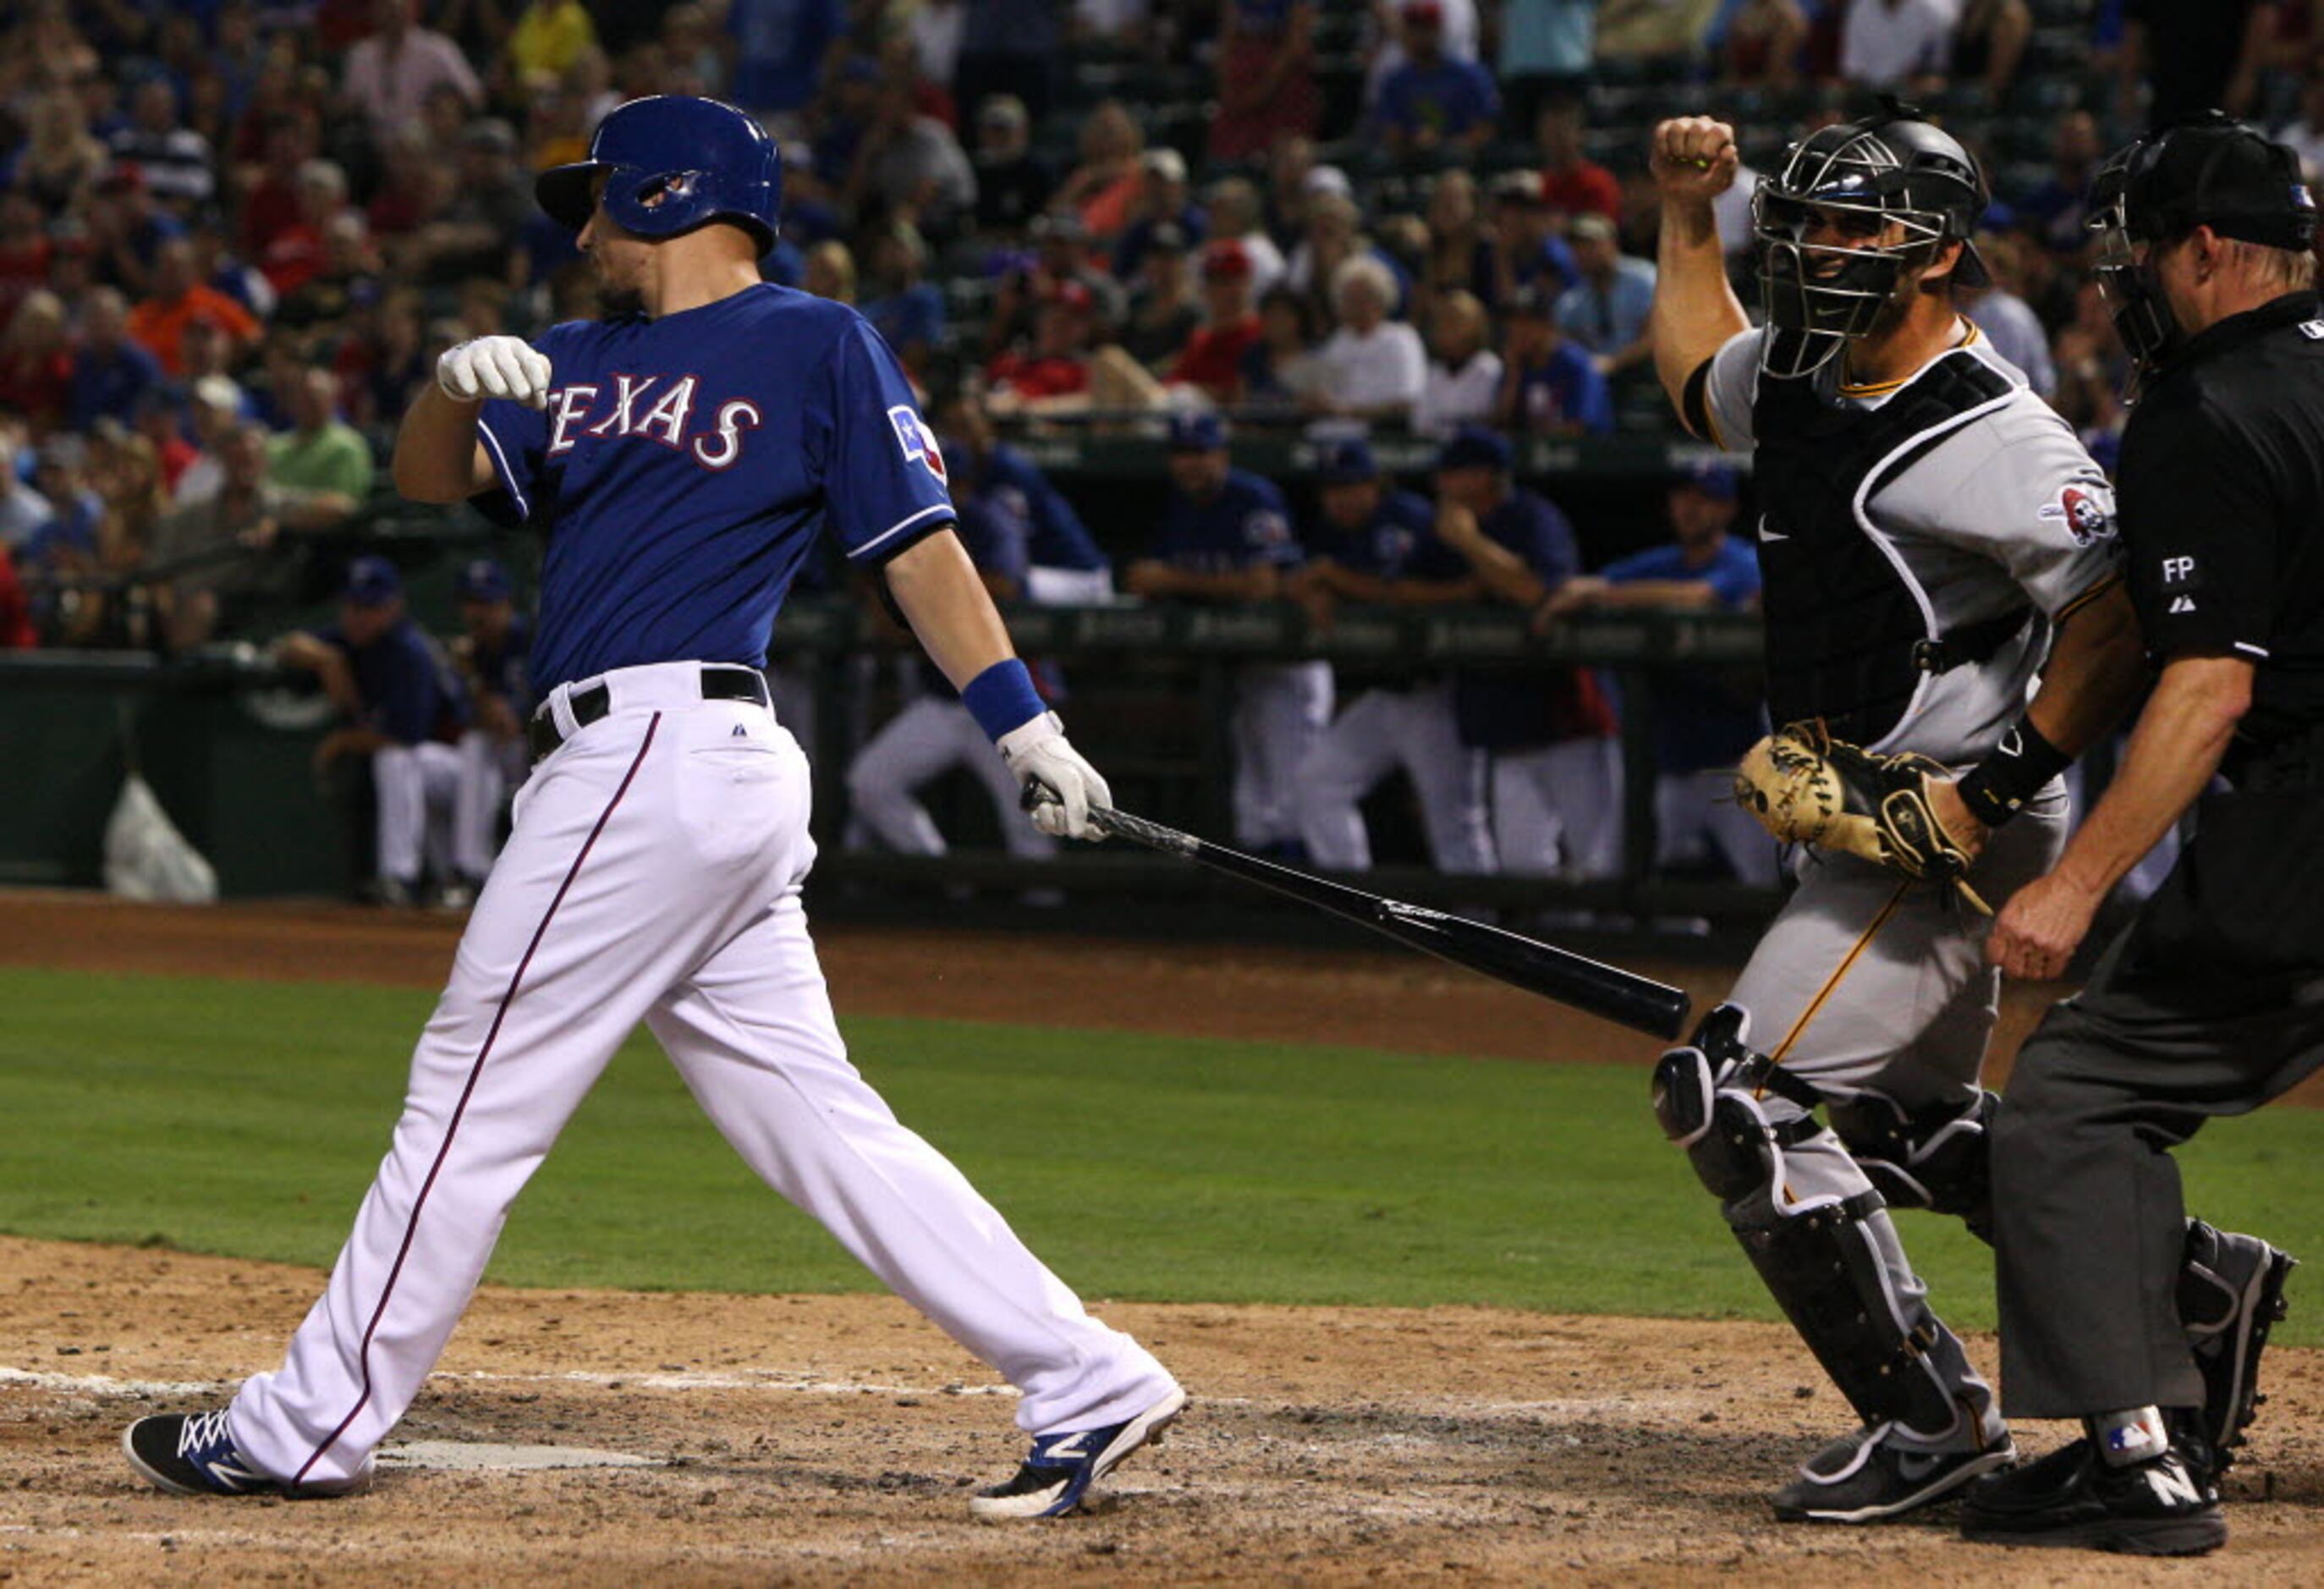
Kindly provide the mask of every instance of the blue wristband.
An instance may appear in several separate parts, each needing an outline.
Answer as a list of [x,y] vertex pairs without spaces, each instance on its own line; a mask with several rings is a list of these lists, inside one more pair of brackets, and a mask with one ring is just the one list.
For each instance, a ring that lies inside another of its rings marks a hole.
[[1044,714],[1047,709],[1022,661],[1012,657],[992,664],[971,680],[961,692],[961,700],[988,736],[996,741],[1007,733]]

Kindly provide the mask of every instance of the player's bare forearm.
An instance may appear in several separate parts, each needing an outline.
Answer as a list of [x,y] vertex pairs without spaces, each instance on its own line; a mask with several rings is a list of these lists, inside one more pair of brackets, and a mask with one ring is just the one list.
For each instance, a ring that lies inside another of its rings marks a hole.
[[2143,642],[2126,583],[2117,579],[2072,609],[2064,619],[2043,670],[2041,687],[2028,707],[2028,716],[2045,740],[2070,757],[2080,755],[2116,725],[2146,684]]
[[948,529],[928,536],[886,564],[883,572],[892,596],[927,654],[957,689],[963,688],[988,668],[1016,654],[1003,622],[979,574],[956,535]]
[[2187,656],[2167,664],[2133,733],[2124,760],[2096,808],[2070,840],[2053,873],[2087,898],[2100,899],[2171,829],[2214,777],[2237,725],[2250,704],[2254,667],[2234,656]]
[[1662,199],[1656,282],[1647,328],[1657,375],[1674,407],[1681,408],[1687,382],[1729,338],[1748,328],[1748,317],[1728,282],[1712,201],[1733,182],[1740,163],[1730,126],[1701,116],[1663,122],[1655,130],[1650,162]]
[[431,382],[408,410],[399,429],[392,467],[397,492],[411,501],[444,504],[455,503],[493,485],[494,478],[490,461],[476,430],[480,402],[456,402]]
[[1590,605],[1609,608],[1701,610],[1718,606],[1721,602],[1717,589],[1707,581],[1677,579],[1636,580],[1618,585],[1607,585],[1592,593]]
[[1123,587],[1131,594],[1153,597],[1171,597],[1215,602],[1250,602],[1273,600],[1283,593],[1281,571],[1268,564],[1225,573],[1207,574],[1181,569],[1154,559],[1141,559],[1128,569]]

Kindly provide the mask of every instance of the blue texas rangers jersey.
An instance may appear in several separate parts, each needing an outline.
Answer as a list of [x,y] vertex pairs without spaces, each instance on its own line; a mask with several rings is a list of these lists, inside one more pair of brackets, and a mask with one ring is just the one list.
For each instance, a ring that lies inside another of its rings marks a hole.
[[613,668],[684,660],[762,665],[775,613],[826,520],[850,560],[878,563],[953,521],[941,454],[892,353],[853,309],[765,283],[697,308],[659,317],[558,324],[535,344],[551,363],[553,383],[545,411],[499,399],[484,403],[478,431],[514,515],[547,534],[530,679],[537,692]]
[[1182,571],[1199,574],[1232,573],[1267,563],[1289,567],[1304,561],[1304,551],[1291,531],[1289,517],[1281,493],[1269,482],[1246,471],[1231,468],[1220,493],[1201,503],[1175,487],[1169,492],[1153,555]]
[[399,744],[410,746],[437,738],[442,731],[465,725],[469,713],[466,694],[443,658],[415,623],[406,615],[368,645],[355,646],[339,625],[330,624],[314,633],[318,639],[346,654],[362,711],[360,724]]
[[1030,533],[1029,561],[1038,566],[1084,571],[1108,568],[1110,561],[1096,544],[1073,506],[1031,461],[1004,443],[995,443],[979,465],[981,489],[998,495],[1014,492],[1021,500],[1019,510],[1026,517]]
[[1327,518],[1318,515],[1318,533],[1312,542],[1312,549],[1353,572],[1382,579],[1402,578],[1416,550],[1433,539],[1434,510],[1426,499],[1409,491],[1384,490],[1370,518],[1355,531],[1343,531]]

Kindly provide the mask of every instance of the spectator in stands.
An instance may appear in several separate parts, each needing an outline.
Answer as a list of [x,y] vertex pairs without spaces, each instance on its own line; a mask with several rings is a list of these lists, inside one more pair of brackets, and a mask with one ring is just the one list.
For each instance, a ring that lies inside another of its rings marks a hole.
[[857,274],[853,256],[844,244],[835,240],[826,240],[815,245],[806,252],[802,289],[809,293],[836,302],[853,304],[856,296]]
[[2311,188],[2324,184],[2324,72],[2310,77],[2301,90],[2300,116],[2283,125],[2273,134],[2274,140],[2291,146],[2300,157],[2305,177]]
[[[1370,8],[1374,47],[1367,72],[1363,100],[1368,108],[1377,108],[1386,80],[1411,60],[1405,44],[1402,12],[1407,8],[1405,0],[1371,0]],[[1477,0],[1440,0],[1440,41],[1443,54],[1452,60],[1474,62],[1480,59],[1480,25]]]
[[1113,252],[1112,275],[1126,283],[1138,275],[1144,253],[1157,229],[1167,225],[1176,227],[1188,245],[1203,241],[1207,232],[1207,217],[1203,209],[1190,199],[1185,159],[1174,148],[1149,148],[1140,157],[1140,185]]
[[39,448],[35,486],[54,508],[51,516],[29,537],[15,558],[32,590],[36,619],[56,643],[84,644],[93,638],[103,596],[88,583],[100,568],[100,533],[105,510],[102,501],[83,481],[84,446],[77,436],[53,436]]
[[[215,496],[225,482],[221,457],[228,434],[244,418],[244,394],[236,383],[224,374],[207,374],[193,382],[189,389],[189,419],[196,453],[172,483],[163,480],[168,494],[163,506],[186,505]],[[147,542],[140,541],[141,554]]]
[[[310,115],[287,110],[272,115],[263,125],[262,156],[241,202],[238,238],[244,255],[260,260],[276,237],[300,222],[299,175],[309,161],[319,158],[320,125]],[[386,143],[388,182],[378,201],[388,206],[410,177],[407,165],[423,177],[433,172],[431,148],[424,127],[408,124],[398,128]]]
[[286,297],[325,269],[331,221],[348,207],[348,184],[344,170],[332,161],[320,159],[307,161],[299,170],[296,186],[299,204],[299,219],[277,232],[256,260],[260,269],[276,292]]
[[2077,295],[2075,319],[2057,333],[2053,346],[2058,388],[2052,402],[2100,465],[2111,468],[2126,414],[2120,394],[2126,391],[2131,371],[2098,283],[2094,279],[2083,282]]
[[283,665],[314,674],[343,717],[342,725],[325,735],[312,756],[316,776],[323,780],[344,757],[366,757],[376,806],[374,833],[375,896],[382,904],[406,908],[421,902],[423,871],[432,867],[440,883],[452,883],[451,829],[458,801],[462,761],[459,752],[443,737],[464,725],[466,707],[447,665],[406,613],[401,577],[386,559],[365,555],[350,565],[337,624],[312,633],[293,633],[276,643],[273,653]]
[[155,201],[138,166],[117,164],[100,179],[79,208],[78,217],[86,226],[96,272],[134,297],[142,295],[150,286],[152,263],[161,244],[183,234],[184,226],[175,216]]
[[329,528],[351,513],[357,503],[345,495],[293,491],[268,479],[268,434],[263,425],[244,421],[228,433],[220,456],[225,478],[215,495],[172,510],[155,525],[149,562],[158,579],[154,596],[166,650],[187,650],[237,627],[256,605],[283,595],[287,566],[263,557],[282,535]]
[[1157,370],[1168,366],[1187,346],[1203,320],[1203,311],[1194,291],[1187,236],[1175,225],[1166,224],[1151,230],[1142,249],[1138,281],[1131,292],[1129,313],[1120,337],[1120,345],[1138,364]]
[[1501,8],[1498,73],[1509,125],[1534,127],[1542,106],[1555,99],[1578,96],[1585,90],[1593,59],[1597,0],[1507,0]]
[[874,228],[864,240],[864,263],[870,287],[877,295],[862,305],[862,311],[884,338],[916,381],[924,380],[928,362],[943,339],[945,327],[945,305],[941,290],[921,279],[927,264],[927,245],[916,226],[898,218]]
[[1802,58],[1810,32],[1810,15],[1799,0],[1744,0],[1730,13],[1720,51],[1722,82],[1732,88],[1763,87],[1780,91],[1793,89],[1800,80]]
[[[1299,772],[1301,833],[1311,862],[1328,870],[1367,871],[1373,855],[1360,802],[1383,778],[1401,768],[1416,790],[1433,864],[1448,875],[1490,873],[1495,862],[1485,807],[1486,756],[1460,739],[1450,678],[1440,670],[1396,662],[1355,676],[1364,686],[1320,736]],[[1480,587],[1467,562],[1434,537],[1434,510],[1424,497],[1391,487],[1365,439],[1342,438],[1327,443],[1316,471],[1322,519],[1309,542],[1314,554],[1288,586],[1317,631],[1328,630],[1342,602],[1423,606],[1476,599]],[[1335,676],[1335,692],[1345,701],[1354,682],[1343,663]]]
[[1323,100],[1314,75],[1314,32],[1317,8],[1312,0],[1225,0],[1215,60],[1216,114],[1211,121],[1208,154],[1216,162],[1240,162],[1264,152],[1284,135],[1312,137],[1318,129]]
[[153,357],[166,374],[176,376],[183,374],[182,340],[187,327],[197,320],[214,326],[237,349],[254,346],[259,331],[258,320],[241,304],[196,278],[193,247],[188,239],[179,236],[161,245],[155,254],[151,294],[130,311],[125,323],[128,334]]
[[1582,140],[1584,108],[1579,97],[1551,100],[1540,112],[1536,128],[1542,162],[1539,193],[1544,205],[1551,211],[1576,217],[1594,213],[1618,223],[1622,210],[1621,185],[1611,171],[1587,157]]
[[1958,0],[1849,0],[1843,23],[1840,70],[1849,83],[1862,88],[1892,88],[1911,94],[1940,89],[1952,54],[1954,32],[1961,14]]
[[930,411],[954,481],[967,477],[973,490],[1015,506],[1025,517],[1028,532],[1026,590],[1033,603],[1049,605],[1104,602],[1113,596],[1111,566],[1070,503],[1028,457],[999,439],[978,391],[969,383],[959,383],[941,391]]
[[18,302],[0,339],[0,408],[23,415],[34,436],[44,435],[65,421],[70,402],[74,368],[63,301],[44,287],[26,294]]
[[997,289],[986,329],[987,354],[997,356],[1031,337],[1038,310],[1066,282],[1077,284],[1089,295],[1098,327],[1109,328],[1120,319],[1119,285],[1090,263],[1087,231],[1076,211],[1065,208],[1036,217],[1032,230],[1038,251],[1030,263],[1009,272]]
[[844,7],[841,0],[732,0],[725,9],[725,28],[733,42],[732,98],[740,105],[770,116],[780,133],[793,131],[797,116],[815,97],[820,70],[842,29]]
[[1425,301],[1448,291],[1465,291],[1484,302],[1493,298],[1496,282],[1495,242],[1480,214],[1475,179],[1465,168],[1455,166],[1440,172],[1430,184],[1425,217],[1429,239],[1426,255],[1418,273],[1418,297]]
[[187,438],[186,391],[179,383],[164,383],[148,389],[136,404],[133,415],[134,431],[152,447],[161,471],[163,492],[169,494],[199,455],[197,448]]
[[29,602],[12,561],[5,556],[0,556],[0,650],[30,650],[39,643],[39,636],[32,618]]
[[2273,11],[2269,0],[2123,0],[2124,28],[2116,111],[2119,121],[2135,121],[2140,85],[2146,87],[2145,125],[2155,129],[2215,106],[2241,118],[2255,107],[2260,69],[2267,50]]
[[2056,391],[2056,374],[2046,329],[2018,291],[2023,276],[2019,240],[2013,236],[1987,236],[1978,240],[1978,254],[1986,264],[1990,285],[1960,293],[1960,308],[1999,354],[2025,374],[2030,388],[2048,401]]
[[374,32],[354,45],[346,55],[342,91],[348,106],[367,119],[374,142],[384,142],[397,126],[420,118],[431,93],[439,88],[451,88],[472,111],[483,105],[483,88],[459,46],[443,34],[415,24],[416,0],[374,0]]
[[68,412],[71,429],[87,431],[102,417],[127,423],[138,397],[163,376],[156,357],[127,336],[127,302],[119,291],[109,286],[92,289],[84,299],[78,346],[75,353]]
[[1329,377],[1316,355],[1319,321],[1309,299],[1285,283],[1269,290],[1259,300],[1260,336],[1244,354],[1237,406],[1274,412],[1309,411],[1309,401],[1323,390]]
[[1328,291],[1334,273],[1344,263],[1370,254],[1373,244],[1361,229],[1361,213],[1352,197],[1325,187],[1311,195],[1306,204],[1305,234],[1290,254],[1285,277],[1291,286],[1305,294],[1325,321],[1334,318]]
[[[1215,413],[1186,412],[1172,416],[1168,434],[1170,483],[1151,552],[1125,569],[1122,587],[1134,596],[1233,605],[1276,601],[1304,557],[1281,494],[1270,482],[1231,466],[1225,424]],[[1332,679],[1329,662],[1250,662],[1237,669],[1231,735],[1234,751],[1233,800],[1236,843],[1246,848],[1291,855],[1299,845],[1297,772],[1332,711]]]
[[1444,9],[1441,0],[1409,0],[1401,12],[1402,37],[1406,60],[1383,79],[1379,97],[1378,126],[1388,152],[1400,156],[1473,154],[1492,139],[1500,110],[1498,91],[1489,74],[1474,60],[1448,56],[1443,47]]
[[30,434],[18,415],[0,411],[0,559],[28,543],[35,533],[56,515],[53,504],[29,485],[21,460],[30,442]]
[[1613,406],[1609,383],[1588,353],[1564,337],[1556,321],[1554,296],[1545,283],[1523,291],[1508,315],[1505,330],[1503,382],[1496,407],[1496,422],[1505,429],[1534,436],[1608,435],[1613,430]]
[[[927,0],[911,10],[907,25],[918,73],[927,81],[949,87],[955,81],[968,6],[966,0]],[[1027,217],[1038,208],[1038,199],[1023,214]]]
[[1396,281],[1377,259],[1360,256],[1344,261],[1332,273],[1331,294],[1338,327],[1316,353],[1325,378],[1323,390],[1310,396],[1310,411],[1375,421],[1406,422],[1425,384],[1427,368],[1426,349],[1410,324],[1388,319],[1396,299]]
[[1256,186],[1245,177],[1228,177],[1213,185],[1205,198],[1211,241],[1231,241],[1240,245],[1250,268],[1250,291],[1255,298],[1269,289],[1285,275],[1287,262],[1265,228],[1262,200]]
[[79,99],[69,88],[58,87],[38,94],[30,103],[28,143],[7,162],[7,185],[29,196],[49,215],[64,214],[97,180],[112,162],[106,146],[90,134]]
[[45,230],[43,214],[38,202],[22,189],[0,188],[0,322],[12,316],[18,303],[28,292],[44,286],[49,277],[52,245]]
[[1079,135],[1080,162],[1045,207],[1051,210],[1069,208],[1077,212],[1091,238],[1109,243],[1130,223],[1131,208],[1145,183],[1140,160],[1144,135],[1128,108],[1118,100],[1106,100],[1093,110],[1084,122]]
[[1028,229],[1057,184],[1054,174],[1031,149],[1029,123],[1024,105],[1012,96],[1001,95],[988,98],[976,114],[976,150],[971,163],[976,189],[975,220],[979,231],[1004,237],[1019,236]]
[[1091,341],[1095,306],[1093,295],[1080,282],[1069,280],[1056,282],[1037,308],[1030,346],[1004,352],[988,365],[985,377],[991,383],[990,404],[995,414],[1071,410],[1088,406]]
[[1342,171],[1316,164],[1312,139],[1292,134],[1278,141],[1269,152],[1264,222],[1277,243],[1287,248],[1305,233],[1309,200],[1317,192],[1332,189],[1342,197],[1352,197],[1352,186]]
[[311,368],[303,371],[292,390],[290,408],[295,428],[271,439],[269,446],[269,476],[280,486],[293,491],[336,495],[359,504],[371,492],[375,467],[371,449],[359,433],[338,415],[340,382],[329,369]]
[[1169,367],[1167,379],[1172,384],[1196,388],[1211,402],[1222,405],[1233,402],[1241,383],[1244,357],[1261,337],[1260,319],[1253,305],[1253,266],[1247,245],[1240,238],[1215,239],[1204,249],[1201,270],[1205,316]]
[[[1714,850],[1738,880],[1768,887],[1776,883],[1777,851],[1764,829],[1731,798],[1732,769],[1766,728],[1757,678],[1737,679],[1727,670],[1692,666],[1658,672],[1653,691],[1656,771],[1656,867],[1689,864]],[[1536,608],[1533,625],[1538,633],[1574,613],[1591,610],[1748,611],[1757,605],[1760,576],[1755,550],[1729,532],[1738,510],[1738,481],[1731,467],[1713,461],[1693,467],[1671,487],[1665,499],[1674,540],[1619,559],[1595,575],[1578,575],[1559,587]]]
[[1653,263],[1620,253],[1613,223],[1602,215],[1591,213],[1576,216],[1570,228],[1571,248],[1582,279],[1556,299],[1554,318],[1564,337],[1589,353],[1599,372],[1611,379],[1651,359],[1653,353],[1646,331],[1656,273]]
[[1570,248],[1557,229],[1557,218],[1543,199],[1537,174],[1530,171],[1506,171],[1493,182],[1493,236],[1496,245],[1494,290],[1488,306],[1501,311],[1523,288],[1544,282],[1554,294],[1578,282],[1580,274]]
[[2080,255],[2087,241],[2083,225],[2090,183],[2104,148],[2096,118],[2087,110],[2070,109],[2059,115],[2052,139],[2052,171],[2037,189],[2015,200],[2016,224],[2061,254]]
[[595,27],[586,7],[578,0],[528,0],[504,43],[503,61],[510,75],[512,88],[541,78],[555,79],[563,75],[583,51],[596,45]]
[[1432,356],[1422,393],[1412,412],[1411,424],[1415,433],[1443,440],[1464,424],[1491,422],[1504,374],[1502,359],[1489,346],[1489,321],[1481,303],[1470,292],[1454,289],[1437,295],[1431,312],[1430,349]]
[[971,162],[948,125],[934,115],[921,114],[915,106],[909,82],[890,78],[878,86],[873,115],[859,143],[843,190],[849,208],[859,213],[876,211],[908,219],[932,233],[948,230],[956,219],[973,213],[977,187]]
[[2032,33],[2033,17],[2025,0],[1967,0],[1960,6],[1948,74],[1953,84],[1979,83],[1989,103],[1999,105],[2014,79]]
[[[1453,685],[1456,718],[1463,744],[1491,754],[1494,841],[1503,872],[1591,880],[1616,874],[1620,856],[1620,772],[1616,718],[1592,672],[1560,666],[1550,670],[1462,670]],[[1471,426],[1457,432],[1440,448],[1435,466],[1435,538],[1467,563],[1478,596],[1534,611],[1580,570],[1577,545],[1564,516],[1545,499],[1514,485],[1510,444],[1496,431]]]
[[447,202],[426,216],[422,225],[406,237],[399,253],[401,268],[427,284],[443,285],[481,275],[505,278],[510,244],[522,233],[535,211],[529,174],[518,166],[516,134],[506,121],[494,117],[474,121],[460,133],[456,143],[456,171]]
[[1052,108],[1056,66],[1061,58],[1063,6],[1055,0],[979,0],[967,7],[954,89],[956,102],[971,114],[988,96],[1009,93],[1021,101],[1037,125],[1045,121]]
[[210,201],[217,185],[212,150],[203,136],[182,124],[178,89],[168,77],[157,71],[138,83],[132,93],[130,119],[109,140],[115,161],[136,165],[152,192],[181,210]]

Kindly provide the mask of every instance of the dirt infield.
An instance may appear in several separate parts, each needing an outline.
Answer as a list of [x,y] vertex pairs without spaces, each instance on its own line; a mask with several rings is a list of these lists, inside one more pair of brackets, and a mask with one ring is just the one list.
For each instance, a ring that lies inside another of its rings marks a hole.
[[[363,1495],[324,1504],[175,1500],[133,1483],[115,1444],[121,1425],[144,1411],[211,1403],[244,1372],[272,1365],[318,1287],[314,1270],[175,1253],[0,1238],[0,1578],[17,1583],[860,1583],[945,1579],[983,1584],[1498,1581],[1676,1584],[1714,1573],[1748,1584],[1924,1582],[1933,1584],[2324,1582],[2324,1353],[2279,1349],[2269,1357],[2272,1403],[2232,1483],[2235,1543],[2200,1566],[1998,1552],[1954,1541],[1948,1515],[1869,1531],[1775,1525],[1764,1494],[1850,1418],[1782,1329],[1753,1324],[1638,1321],[1452,1308],[1413,1310],[1093,1304],[1159,1349],[1197,1399],[1169,1444],[1120,1471],[1107,1511],[1056,1524],[991,1528],[967,1520],[965,1490],[1007,1471],[1019,1450],[1009,1390],[899,1303],[885,1298],[486,1290]],[[1529,1057],[1645,1061],[1652,1044],[1423,961],[949,935],[832,933],[823,947],[843,1012],[1083,1023]],[[453,941],[450,923],[312,907],[148,911],[86,900],[13,896],[0,903],[0,963],[439,984]]]

